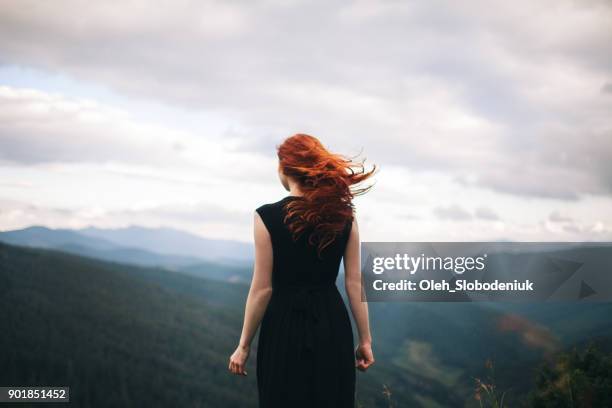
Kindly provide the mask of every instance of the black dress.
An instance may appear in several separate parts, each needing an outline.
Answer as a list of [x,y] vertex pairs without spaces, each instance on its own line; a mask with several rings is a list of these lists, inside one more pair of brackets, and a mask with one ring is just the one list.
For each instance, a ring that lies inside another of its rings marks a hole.
[[290,408],[298,407],[321,408],[355,408],[355,367],[353,335],[348,311],[335,283],[350,231],[352,222],[348,221],[344,232],[328,247],[323,250],[319,260],[315,247],[307,243],[308,230],[295,243],[283,221],[284,211],[283,205],[289,200],[303,198],[295,196],[288,196],[277,202],[263,205],[256,209],[270,234],[273,248],[272,295],[260,326],[256,369],[260,408]]

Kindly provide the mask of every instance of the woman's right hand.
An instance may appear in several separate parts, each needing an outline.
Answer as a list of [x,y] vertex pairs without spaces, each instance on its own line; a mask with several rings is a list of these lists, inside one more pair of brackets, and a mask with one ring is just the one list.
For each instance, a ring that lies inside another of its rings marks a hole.
[[239,345],[231,356],[229,361],[228,370],[234,374],[244,376],[248,375],[245,369],[246,363],[250,353],[250,347],[246,346],[241,346]]
[[365,344],[361,344],[357,347],[355,352],[356,362],[356,367],[361,371],[365,371],[375,362],[370,342]]

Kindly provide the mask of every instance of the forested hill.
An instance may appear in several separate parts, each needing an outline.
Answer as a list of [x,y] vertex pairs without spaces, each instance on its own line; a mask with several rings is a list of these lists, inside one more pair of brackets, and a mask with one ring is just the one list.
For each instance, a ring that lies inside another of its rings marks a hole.
[[[255,348],[248,366],[249,376],[245,378],[229,375],[226,363],[239,337],[248,285],[199,278],[158,268],[146,268],[92,259],[55,250],[21,247],[0,243],[0,385],[71,386],[71,407],[256,407]],[[370,303],[371,321],[377,362],[366,374],[358,373],[357,400],[363,408],[479,406],[474,399],[474,378],[485,375],[485,361],[491,358],[495,362],[497,382],[512,389],[505,400],[515,407],[534,384],[534,369],[546,353],[556,352],[596,336],[611,339],[609,320],[612,304],[534,305],[528,308],[496,310],[476,303]]]
[[246,296],[246,286],[204,280],[161,270],[132,267],[70,255],[55,251],[17,247],[0,243],[0,334],[0,385],[42,385],[71,386],[71,406],[84,407],[119,406],[142,407],[185,407],[218,406],[221,400],[226,407],[256,407],[254,377],[248,381],[227,374],[227,358],[238,337],[242,319],[241,304]]
[[[204,279],[163,269],[132,266],[65,253],[58,250],[23,247],[0,243],[0,304],[3,314],[0,324],[0,384],[27,386],[71,386],[71,407],[257,407],[255,366],[256,340],[248,366],[248,379],[231,375],[227,369],[228,359],[239,338],[248,285]],[[392,376],[409,387],[415,384],[403,381],[396,366],[385,369],[381,367],[381,376],[367,375],[357,399],[366,407],[387,407],[381,381]],[[411,393],[398,397],[400,402],[415,402]]]

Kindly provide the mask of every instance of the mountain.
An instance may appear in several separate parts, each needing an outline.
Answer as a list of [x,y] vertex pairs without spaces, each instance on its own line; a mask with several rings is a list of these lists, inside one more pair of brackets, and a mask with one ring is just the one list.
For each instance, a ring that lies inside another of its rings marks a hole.
[[[4,312],[0,324],[0,383],[27,385],[70,385],[73,405],[81,407],[102,406],[160,407],[165,406],[256,407],[255,366],[256,340],[246,379],[232,376],[227,373],[227,360],[239,337],[248,285],[204,279],[163,269],[132,266],[73,255],[56,250],[21,247],[0,243],[0,306]],[[396,407],[478,406],[473,399],[474,377],[483,377],[486,359],[494,360],[499,383],[512,388],[507,401],[512,406],[532,385],[532,369],[543,358],[573,342],[610,334],[609,317],[612,305],[605,303],[579,303],[567,308],[533,306],[528,312],[533,319],[515,311],[499,310],[476,303],[370,303],[370,313],[377,363],[366,373],[358,373],[358,400],[363,408],[389,407],[387,388]],[[581,323],[574,330],[565,321]]]
[[70,229],[52,229],[44,227],[35,226],[19,230],[0,232],[0,240],[10,244],[41,248],[52,248],[79,255],[87,256],[99,259],[143,266],[159,266],[174,270],[201,262],[201,258],[172,255],[160,254],[135,247],[122,246],[105,239],[88,236]]
[[180,268],[177,270],[183,273],[208,279],[212,279],[235,283],[250,283],[252,276],[252,264],[246,266],[234,265],[212,262],[199,262]]
[[[141,266],[161,267],[174,271],[183,271],[191,275],[237,282],[249,282],[251,277],[252,258],[248,258],[248,254],[252,254],[251,245],[230,241],[218,241],[200,238],[180,231],[167,229],[150,229],[135,227],[113,230],[107,230],[88,228],[80,230],[57,229],[35,226],[19,230],[0,232],[0,241],[11,244],[32,247],[57,249],[62,251],[103,260]],[[162,245],[165,241],[173,243],[171,245]],[[175,248],[177,253],[171,253]]]
[[119,246],[107,240],[81,234],[74,230],[66,229],[55,229],[39,226],[33,226],[19,230],[5,231],[0,232],[0,241],[16,245],[43,248],[54,248],[76,244],[94,250],[105,251],[117,249]]
[[100,238],[121,246],[134,247],[161,254],[167,254],[187,256],[219,262],[226,262],[232,264],[250,262],[253,258],[253,248],[251,244],[228,240],[206,239],[190,233],[170,228],[148,228],[137,226],[131,226],[126,228],[112,229],[102,229],[91,227],[75,230],[83,235],[94,238]]
[[154,268],[143,268],[104,262],[51,250],[36,249],[0,244],[0,306],[4,312],[0,324],[0,383],[26,385],[67,385],[71,387],[71,404],[78,407],[107,406],[157,407],[170,406],[218,406],[219,400],[227,407],[254,407],[255,383],[227,374],[227,360],[240,334],[243,303],[248,287],[206,280]]

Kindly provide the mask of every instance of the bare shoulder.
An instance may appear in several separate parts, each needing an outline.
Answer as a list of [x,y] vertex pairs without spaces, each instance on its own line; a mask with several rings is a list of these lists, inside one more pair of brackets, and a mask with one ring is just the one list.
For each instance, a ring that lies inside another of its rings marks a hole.
[[348,233],[346,251],[350,251],[352,247],[359,244],[360,239],[359,234],[358,222],[356,216],[353,216],[353,218],[351,222],[350,230]]
[[350,234],[351,237],[356,236],[358,236],[359,232],[357,217],[354,215],[353,217]]
[[254,235],[256,243],[265,240],[269,239],[270,234],[269,227],[266,222],[265,218],[265,212],[262,216],[262,212],[261,207],[254,211]]

